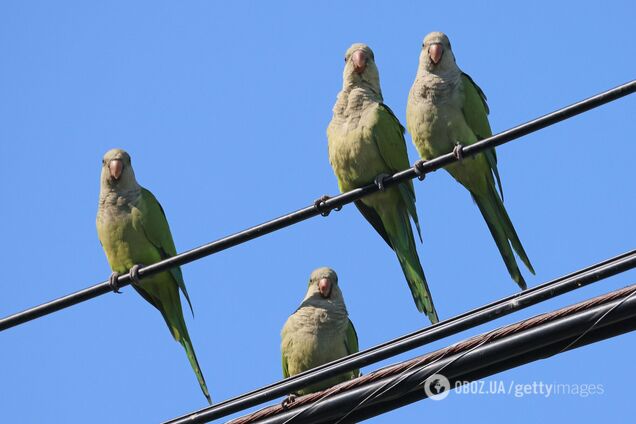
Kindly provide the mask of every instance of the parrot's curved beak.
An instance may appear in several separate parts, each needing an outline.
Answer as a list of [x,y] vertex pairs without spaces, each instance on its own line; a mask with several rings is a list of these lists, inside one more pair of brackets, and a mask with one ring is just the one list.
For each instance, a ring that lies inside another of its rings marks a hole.
[[323,298],[329,298],[331,294],[332,288],[331,282],[329,278],[323,278],[319,280],[318,284],[318,288],[320,293]]
[[114,180],[118,180],[122,174],[123,166],[122,160],[118,159],[114,159],[109,162],[109,167],[110,175]]
[[367,63],[367,58],[365,52],[362,50],[356,50],[352,55],[351,59],[354,67],[354,71],[358,74],[362,74],[364,71],[366,67]]
[[428,53],[430,58],[433,63],[437,65],[441,59],[443,54],[444,50],[441,44],[437,43],[435,43],[430,45]]

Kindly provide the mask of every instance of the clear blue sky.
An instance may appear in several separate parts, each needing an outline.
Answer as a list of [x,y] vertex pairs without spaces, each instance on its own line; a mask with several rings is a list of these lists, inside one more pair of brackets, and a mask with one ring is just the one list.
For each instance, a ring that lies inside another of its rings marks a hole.
[[[488,94],[493,131],[497,132],[635,78],[636,2],[620,2],[399,2],[306,2],[112,1],[3,1],[0,5],[0,194],[0,266],[3,272],[0,315],[7,315],[104,280],[110,271],[96,235],[95,220],[102,153],[115,146],[130,151],[139,182],[154,192],[166,211],[179,252],[307,205],[324,193],[337,193],[336,181],[328,162],[325,130],[341,83],[343,53],[352,42],[366,42],[374,49],[386,102],[402,120],[423,36],[434,29],[449,33],[458,62]],[[351,205],[325,219],[320,217],[183,267],[196,315],[187,322],[213,398],[218,401],[280,379],[279,331],[302,297],[311,269],[328,264],[337,271],[363,349],[428,324],[415,308],[394,255]],[[106,295],[0,334],[0,422],[157,422],[206,406],[181,346],[173,342],[159,314],[128,287],[123,295]],[[538,274],[527,278],[530,286],[635,247],[634,144],[636,97],[629,97],[497,149],[507,208]],[[587,422],[620,418],[631,411],[635,334],[630,334],[494,376],[491,380],[519,383],[603,384],[603,396],[577,397],[451,396],[441,402],[424,401],[371,420],[375,423],[508,420],[527,424],[538,420]],[[515,292],[486,226],[466,191],[441,170],[415,186],[425,242],[418,249],[442,319]],[[481,331],[636,282],[633,271],[483,327]],[[401,356],[407,358],[473,334],[475,330]],[[411,162],[417,154],[407,138]]]

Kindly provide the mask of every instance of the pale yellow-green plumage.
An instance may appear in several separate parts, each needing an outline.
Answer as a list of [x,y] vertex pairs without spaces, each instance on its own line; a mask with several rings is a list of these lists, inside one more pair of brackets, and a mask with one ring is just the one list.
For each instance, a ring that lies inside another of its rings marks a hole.
[[[380,174],[392,174],[410,167],[404,136],[404,129],[389,107],[383,103],[378,70],[375,63],[373,51],[365,44],[354,44],[346,51],[343,78],[343,86],[333,109],[333,117],[327,130],[330,163],[338,180],[340,191],[344,192],[372,183]],[[419,228],[413,184],[409,181],[362,198],[355,203],[362,214],[395,252],[410,289],[416,306],[420,312],[425,312],[432,323],[438,322],[438,318],[417,252],[410,219],[413,219],[419,234]]]
[[[311,273],[306,294],[300,306],[287,320],[281,332],[281,346],[283,374],[285,378],[330,362],[358,351],[358,340],[356,332],[349,317],[335,271],[329,268],[319,268]],[[354,378],[359,375],[359,370],[354,370],[315,384],[297,391],[296,394],[302,395],[322,390],[344,381]]]
[[[417,74],[409,95],[407,107],[407,127],[423,160],[428,160],[455,150],[458,143],[467,146],[492,135],[487,116],[489,112],[485,95],[469,76],[461,71],[457,64],[447,36],[439,31],[426,35],[423,43]],[[487,224],[511,277],[522,289],[526,289],[526,283],[517,265],[513,250],[517,253],[529,270],[535,273],[503,204],[503,195],[497,167],[496,150],[491,150],[449,165],[445,169],[471,193]],[[500,189],[497,193],[496,183]]]
[[[99,238],[114,273],[126,273],[135,265],[149,265],[177,254],[176,250],[163,209],[152,193],[137,183],[129,154],[120,149],[113,149],[105,154],[102,165],[100,196],[96,224]],[[190,304],[180,267],[176,268],[144,278],[139,285],[133,282],[133,288],[147,301],[160,311],[172,335],[184,348],[206,399],[211,402],[210,396],[196,357],[184,320],[179,292],[179,287]]]

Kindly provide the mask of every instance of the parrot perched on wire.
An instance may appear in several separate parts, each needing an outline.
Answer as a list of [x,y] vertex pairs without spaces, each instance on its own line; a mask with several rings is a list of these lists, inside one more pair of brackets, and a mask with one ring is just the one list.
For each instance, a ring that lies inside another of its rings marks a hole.
[[436,323],[438,318],[417,252],[410,219],[414,221],[421,241],[421,236],[415,204],[415,192],[411,181],[387,188],[382,185],[384,177],[410,167],[404,136],[404,129],[389,107],[383,103],[378,71],[372,50],[364,44],[354,44],[346,51],[342,88],[333,109],[333,117],[327,129],[329,158],[341,192],[348,191],[375,182],[381,190],[354,202],[358,209],[396,254],[418,310],[426,314],[432,323]]
[[183,315],[179,288],[192,308],[181,271],[179,267],[147,277],[139,281],[138,271],[141,264],[149,265],[175,255],[176,250],[165,214],[160,204],[152,193],[138,184],[131,163],[131,159],[128,153],[120,149],[112,149],[103,156],[99,202],[96,222],[98,235],[113,273],[110,278],[111,287],[117,292],[117,279],[120,273],[130,272],[133,288],[161,313],[172,335],[184,348],[205,397],[211,404],[211,399],[191,342]]
[[503,192],[497,166],[497,156],[494,148],[467,159],[461,157],[462,148],[492,135],[487,115],[489,111],[484,93],[471,78],[458,67],[448,37],[440,32],[432,32],[424,38],[416,77],[409,94],[407,108],[407,127],[413,141],[423,160],[428,160],[441,155],[453,152],[459,161],[444,167],[460,184],[467,188],[482,213],[512,279],[524,290],[527,286],[516,262],[513,249],[533,275],[534,270],[503,204]]
[[[323,267],[315,270],[311,273],[306,294],[300,306],[287,320],[281,332],[281,344],[283,376],[286,378],[354,353],[358,352],[358,339],[355,328],[349,318],[342,293],[339,287],[337,273],[329,268]],[[299,390],[295,394],[302,395],[326,389],[336,384],[360,376],[359,370],[353,370]],[[289,401],[293,401],[294,395],[290,395]]]

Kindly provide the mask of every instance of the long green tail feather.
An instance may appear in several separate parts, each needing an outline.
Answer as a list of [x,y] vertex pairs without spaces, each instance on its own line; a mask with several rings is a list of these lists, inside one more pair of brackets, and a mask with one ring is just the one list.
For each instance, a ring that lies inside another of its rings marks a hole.
[[513,250],[518,254],[520,258],[530,271],[534,274],[534,270],[520,241],[512,223],[498,194],[493,184],[488,184],[488,191],[486,195],[480,196],[471,193],[485,220],[512,279],[518,284],[521,289],[526,289],[527,285],[518,267]]
[[182,313],[180,302],[177,307],[178,309],[174,314],[174,320],[170,319],[165,311],[159,309],[171,332],[173,338],[183,346],[186,352],[187,357],[196,376],[202,391],[208,402],[210,405],[212,403],[210,395],[204,378],[199,365]]
[[495,199],[499,209],[501,218],[504,220],[507,231],[507,234],[513,248],[522,261],[533,275],[536,273],[522,245],[520,240],[503,204],[503,202],[495,191],[493,186],[491,188],[491,194]]
[[186,333],[180,342],[185,350],[192,368],[196,375],[198,381],[200,385],[201,389],[209,404],[213,403],[212,402],[205,380],[202,373],[191,342],[188,335],[186,329]]
[[[415,196],[412,190],[412,184],[410,191],[406,183],[403,183],[398,185],[402,198],[408,209],[409,214],[413,220],[419,237],[420,243],[423,243],[419,221],[415,204]],[[409,183],[413,183],[409,181]]]
[[389,224],[387,230],[392,246],[397,256],[417,307],[419,311],[425,313],[433,324],[439,321],[433,302],[418,255],[411,225],[407,211],[398,211],[393,221],[385,224]]
[[426,313],[431,322],[435,323],[439,321],[417,252],[415,242],[407,208],[398,206],[391,212],[392,217],[380,216],[378,211],[359,200],[354,203],[361,213],[380,235],[396,254],[410,289],[417,308],[421,312]]

